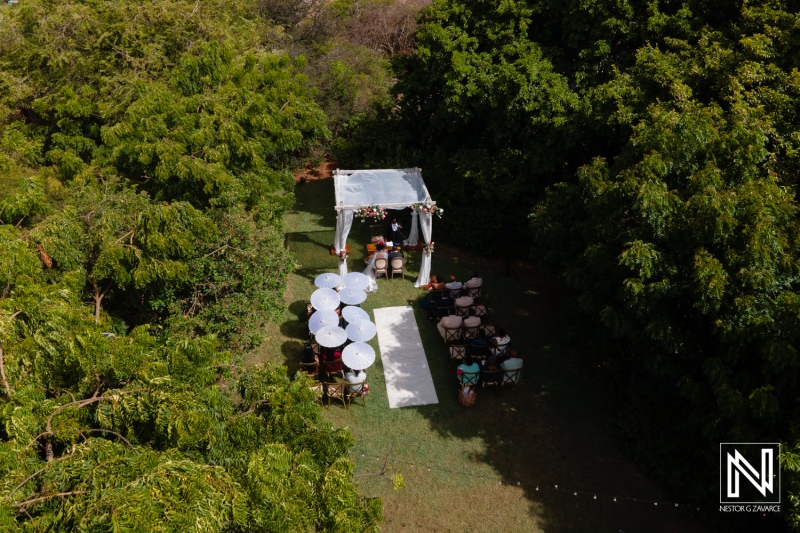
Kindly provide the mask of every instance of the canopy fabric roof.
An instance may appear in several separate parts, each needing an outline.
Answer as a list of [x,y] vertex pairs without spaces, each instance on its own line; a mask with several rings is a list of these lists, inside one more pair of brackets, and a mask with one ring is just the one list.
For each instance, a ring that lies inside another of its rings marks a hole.
[[[406,169],[354,170],[335,170],[334,177],[337,218],[334,249],[339,258],[339,276],[343,279],[348,274],[346,249],[348,235],[350,231],[356,211],[363,208],[376,205],[386,209],[401,209],[417,204],[426,204],[412,209],[412,226],[408,237],[403,244],[413,246],[418,244],[419,228],[425,243],[418,277],[414,286],[419,287],[429,283],[431,256],[432,210],[423,208],[436,204],[431,199],[421,175],[421,168]],[[368,291],[377,291],[374,266],[376,253],[363,272],[370,280]]]
[[336,209],[351,209],[373,205],[377,205],[388,208],[401,208],[424,202],[433,204],[421,175],[421,169],[417,168],[403,169],[356,170],[355,171],[337,170],[334,175],[336,200]]

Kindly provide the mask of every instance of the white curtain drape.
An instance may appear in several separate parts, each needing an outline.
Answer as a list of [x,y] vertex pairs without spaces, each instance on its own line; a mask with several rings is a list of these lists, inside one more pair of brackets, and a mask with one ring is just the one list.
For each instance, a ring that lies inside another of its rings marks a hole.
[[375,276],[374,267],[375,262],[377,254],[373,254],[373,255],[368,262],[367,266],[363,272],[369,279],[369,286],[365,290],[368,292],[376,292],[378,289]]
[[[343,209],[338,211],[334,248],[337,254],[346,249],[347,238],[353,222],[354,216],[354,210],[350,209]],[[348,273],[347,264],[347,260],[343,261],[339,260],[339,275],[343,278]]]
[[[423,249],[419,276],[415,283],[415,287],[420,287],[429,283],[431,267],[431,253],[426,253]],[[429,245],[431,241],[432,229],[432,213],[428,212],[426,213],[419,213],[419,219],[423,238],[425,243]]]
[[404,241],[404,245],[409,246],[416,246],[418,243],[418,238],[419,233],[418,226],[418,214],[415,208],[412,212],[412,222],[410,232],[408,238]]

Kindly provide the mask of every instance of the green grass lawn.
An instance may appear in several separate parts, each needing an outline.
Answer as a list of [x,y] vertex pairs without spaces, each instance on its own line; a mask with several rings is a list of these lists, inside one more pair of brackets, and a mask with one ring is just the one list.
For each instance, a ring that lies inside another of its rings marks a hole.
[[[324,415],[335,427],[348,427],[357,442],[351,453],[361,493],[384,498],[385,531],[531,531],[566,532],[703,531],[696,509],[675,508],[673,503],[624,456],[613,439],[614,409],[606,402],[578,356],[565,339],[559,322],[557,285],[528,263],[516,262],[506,276],[506,260],[470,256],[452,243],[447,244],[435,239],[437,224],[457,222],[435,219],[433,231],[436,244],[432,272],[464,279],[476,268],[484,277],[483,301],[489,306],[489,321],[505,327],[525,361],[522,384],[516,390],[498,389],[479,390],[476,407],[467,410],[458,404],[455,368],[435,327],[418,308],[416,316],[439,400],[437,405],[389,409],[380,355],[367,371],[371,390],[365,407],[359,402],[346,410],[337,402]],[[328,253],[335,230],[333,181],[323,180],[297,185],[295,209],[287,214],[287,245],[296,257],[297,271],[289,276],[287,320],[269,326],[267,340],[250,361],[270,361],[287,366],[294,376],[308,328],[302,317],[317,274],[337,269],[337,259]],[[422,293],[413,286],[420,254],[412,256],[407,279],[378,280],[379,292],[371,293],[362,307],[373,316],[372,309],[414,303]],[[368,224],[354,223],[350,238],[350,270],[363,270],[364,245],[369,237]],[[407,486],[395,491],[389,474],[401,474]],[[660,501],[659,505],[620,499],[614,503],[613,496]],[[386,475],[364,475],[382,472],[384,462],[388,466]],[[377,338],[369,343],[378,351]]]

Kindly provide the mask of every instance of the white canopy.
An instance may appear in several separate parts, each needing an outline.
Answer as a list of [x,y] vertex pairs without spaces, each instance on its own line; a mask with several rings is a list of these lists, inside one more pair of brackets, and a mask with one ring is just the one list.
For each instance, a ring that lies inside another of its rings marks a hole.
[[[382,208],[399,209],[410,207],[415,204],[436,205],[432,201],[422,178],[420,168],[403,169],[357,170],[335,170],[334,177],[337,216],[336,237],[334,245],[337,254],[341,254],[346,248],[347,237],[352,226],[355,210],[376,205]],[[418,244],[420,223],[424,240],[427,246],[431,241],[432,214],[428,208],[424,212],[412,211],[412,226],[408,239],[403,243],[412,247]],[[419,276],[414,285],[418,287],[429,283],[431,257],[427,249],[423,254]],[[377,290],[371,261],[364,272],[371,278],[370,290]],[[347,274],[347,261],[342,257],[339,267],[339,275],[343,277]]]

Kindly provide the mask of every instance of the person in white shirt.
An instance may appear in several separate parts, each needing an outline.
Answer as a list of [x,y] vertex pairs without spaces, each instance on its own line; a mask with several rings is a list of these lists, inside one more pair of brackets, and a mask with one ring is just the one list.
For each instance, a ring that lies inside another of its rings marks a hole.
[[[345,374],[345,379],[347,383],[359,383],[364,382],[367,378],[367,373],[363,370],[352,370]],[[360,385],[352,387],[348,385],[349,392],[353,393],[357,393],[362,392],[363,385]]]
[[478,272],[474,272],[472,278],[467,281],[464,285],[467,289],[481,287],[483,283],[483,279],[480,276]]
[[459,296],[463,285],[462,283],[457,281],[454,275],[449,275],[449,282],[445,286],[449,291],[451,295],[455,298]]
[[498,348],[505,346],[510,343],[510,338],[506,332],[503,328],[499,328],[497,332],[497,336],[493,337],[491,341],[492,350],[492,354],[497,355],[503,352]]
[[442,338],[446,340],[445,333],[445,327],[450,328],[458,328],[462,326],[463,320],[461,316],[455,315],[449,315],[442,318],[437,325],[437,328]]

